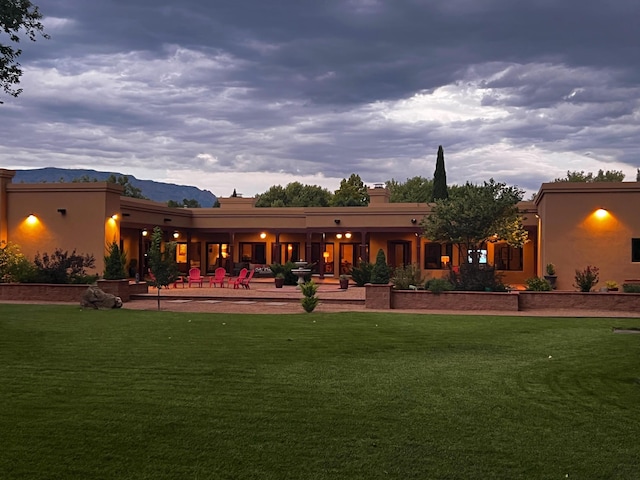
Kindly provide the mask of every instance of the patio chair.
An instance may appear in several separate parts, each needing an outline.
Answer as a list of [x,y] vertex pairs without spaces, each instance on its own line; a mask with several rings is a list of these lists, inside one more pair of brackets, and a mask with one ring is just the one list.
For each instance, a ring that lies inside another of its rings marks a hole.
[[238,289],[242,284],[242,282],[245,278],[247,276],[248,270],[247,268],[242,268],[239,273],[237,277],[234,278],[229,280],[228,285],[228,286],[233,285],[234,289]]
[[218,285],[223,288],[226,275],[226,269],[222,267],[219,267],[215,269],[214,275],[213,277],[209,277],[209,286],[216,286]]
[[194,267],[190,269],[189,268],[188,283],[189,288],[190,288],[192,284],[196,284],[202,287],[204,279],[201,275],[200,269],[196,267]]
[[253,269],[249,271],[249,272],[241,282],[241,285],[246,289],[250,289],[250,282],[253,277],[255,273],[255,269]]

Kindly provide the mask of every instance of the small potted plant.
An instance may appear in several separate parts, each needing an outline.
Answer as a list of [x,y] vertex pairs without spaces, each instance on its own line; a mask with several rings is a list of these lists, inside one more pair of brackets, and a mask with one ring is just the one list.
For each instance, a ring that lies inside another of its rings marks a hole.
[[595,266],[588,265],[584,270],[576,270],[575,275],[575,281],[574,286],[579,289],[580,292],[590,292],[594,286],[598,283],[599,279],[599,268]]
[[619,289],[618,285],[616,281],[615,281],[610,280],[605,282],[607,290],[608,291],[618,291]]
[[285,274],[281,272],[279,272],[275,274],[275,287],[278,288],[282,288],[284,284],[285,278]]
[[552,288],[553,289],[557,288],[556,287],[556,279],[557,281],[556,270],[555,265],[552,263],[548,263],[546,266],[546,275],[544,275],[544,279],[548,281]]
[[348,289],[349,281],[349,277],[350,276],[342,274],[344,275],[340,275],[339,279],[340,285],[340,289]]

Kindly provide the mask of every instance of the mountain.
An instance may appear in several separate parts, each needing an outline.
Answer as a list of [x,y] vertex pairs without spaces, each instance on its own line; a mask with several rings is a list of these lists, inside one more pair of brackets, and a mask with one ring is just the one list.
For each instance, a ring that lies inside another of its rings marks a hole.
[[[127,175],[130,184],[142,191],[142,195],[154,201],[166,203],[170,200],[180,202],[184,199],[194,199],[203,207],[212,207],[215,203],[217,198],[213,193],[207,190],[202,190],[196,187],[172,184],[147,180],[141,180],[131,175]],[[16,174],[13,180],[14,183],[46,183],[68,182],[85,176],[100,181],[104,181],[111,175],[122,176],[126,175],[116,172],[107,172],[85,169],[67,169],[49,167],[40,169],[26,170],[16,170]]]

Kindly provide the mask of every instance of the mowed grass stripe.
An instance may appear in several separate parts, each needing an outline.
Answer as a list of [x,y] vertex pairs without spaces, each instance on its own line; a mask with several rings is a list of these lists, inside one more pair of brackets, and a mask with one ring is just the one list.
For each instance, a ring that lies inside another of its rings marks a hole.
[[612,335],[612,327],[638,327],[638,320],[415,315],[366,313],[278,315],[241,315],[127,311],[82,311],[75,307],[0,305],[0,449],[0,478],[248,478],[273,479],[482,478],[636,478],[640,469],[639,424],[640,388],[640,335]]

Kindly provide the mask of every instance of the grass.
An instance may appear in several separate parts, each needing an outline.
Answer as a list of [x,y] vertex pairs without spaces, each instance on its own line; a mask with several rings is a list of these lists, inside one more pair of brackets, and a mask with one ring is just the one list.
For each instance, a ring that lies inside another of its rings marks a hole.
[[83,311],[75,307],[0,305],[0,479],[490,479],[640,479],[640,335],[613,335],[612,327],[639,327],[638,319],[574,319],[386,314],[236,315],[129,311]]

